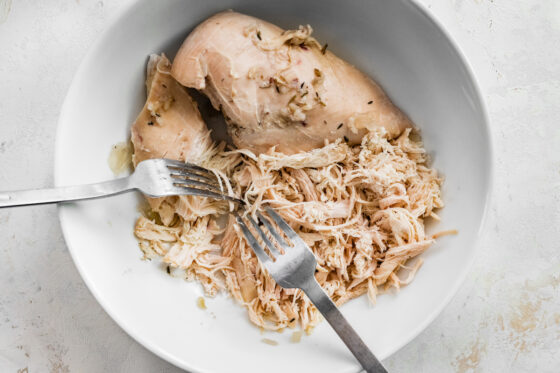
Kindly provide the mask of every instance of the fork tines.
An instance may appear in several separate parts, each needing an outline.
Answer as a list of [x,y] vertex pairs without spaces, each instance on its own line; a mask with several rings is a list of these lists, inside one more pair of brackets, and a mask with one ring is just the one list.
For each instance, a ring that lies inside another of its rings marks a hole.
[[203,181],[209,184],[218,185],[218,181],[216,175],[210,171],[206,169],[190,163],[185,163],[177,161],[170,160],[166,160],[167,166],[169,170],[172,177],[180,179],[187,177],[196,180]]
[[[256,213],[258,222],[248,214],[242,218],[236,211],[234,214],[238,224],[241,228],[243,233],[249,244],[259,259],[263,264],[267,265],[290,249],[291,245],[283,238],[281,233],[275,228],[273,223],[259,212]],[[275,211],[266,206],[265,210],[268,216],[293,243],[301,239],[297,234]],[[266,252],[245,222],[244,219],[248,221],[268,250],[270,254]],[[263,228],[263,225],[266,229],[266,232]]]
[[[236,212],[234,212],[234,215],[238,224],[240,227],[249,245],[260,261],[263,265],[267,266],[273,261],[264,250],[243,220],[241,216]],[[249,219],[253,219],[249,217]]]
[[210,171],[202,167],[189,163],[185,163],[178,161],[166,159],[166,165],[169,171],[169,175],[174,187],[178,188],[182,191],[192,195],[208,197],[218,199],[227,200],[243,204],[245,203],[237,198],[229,196],[220,188],[220,184],[216,175]]

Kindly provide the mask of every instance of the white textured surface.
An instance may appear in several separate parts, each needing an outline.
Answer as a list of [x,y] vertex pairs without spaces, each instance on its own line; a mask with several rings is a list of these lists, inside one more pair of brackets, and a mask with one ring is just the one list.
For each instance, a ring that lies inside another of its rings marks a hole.
[[[422,0],[423,4],[445,25],[469,59],[481,84],[489,108],[496,155],[496,174],[494,199],[476,263],[464,286],[443,313],[415,340],[385,362],[391,372],[539,371],[556,373],[560,366],[560,239],[560,54],[560,3],[556,0],[537,1],[487,0]],[[59,372],[91,372],[108,371],[131,372],[174,372],[178,370],[155,356],[132,340],[106,315],[87,290],[74,267],[62,238],[54,206],[0,210],[0,371]],[[57,0],[39,1],[13,0],[9,14],[5,14],[9,0],[0,1],[0,189],[52,186],[54,137],[59,109],[76,68],[97,34],[107,25],[108,20],[123,3],[118,1]]]

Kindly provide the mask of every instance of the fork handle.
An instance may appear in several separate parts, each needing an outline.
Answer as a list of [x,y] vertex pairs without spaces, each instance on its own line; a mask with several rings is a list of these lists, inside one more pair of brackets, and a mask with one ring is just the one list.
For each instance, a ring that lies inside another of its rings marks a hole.
[[94,184],[89,184],[77,186],[70,186],[47,189],[24,190],[16,191],[0,192],[0,208],[53,203],[98,198],[122,193],[134,188],[131,185],[130,178],[128,177]]
[[313,277],[302,289],[311,301],[318,309],[359,362],[367,373],[387,373],[387,371],[355,331],[342,314],[334,303]]

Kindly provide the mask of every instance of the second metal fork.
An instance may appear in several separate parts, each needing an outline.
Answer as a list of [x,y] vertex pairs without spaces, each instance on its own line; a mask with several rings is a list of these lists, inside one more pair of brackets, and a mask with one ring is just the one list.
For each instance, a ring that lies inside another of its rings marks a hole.
[[[243,217],[235,213],[236,219],[247,241],[257,256],[259,260],[266,268],[275,281],[284,288],[297,288],[302,290],[321,313],[360,363],[365,371],[369,373],[387,373],[385,369],[338,309],[316,280],[314,275],[317,263],[314,254],[297,233],[271,208],[266,208],[267,214],[289,240],[291,245],[287,243],[271,222],[257,211],[258,223],[249,215]],[[270,252],[270,257],[245,223],[243,218],[247,219]],[[266,228],[273,240],[271,240],[263,229],[262,224]],[[277,245],[272,242],[274,240]]]

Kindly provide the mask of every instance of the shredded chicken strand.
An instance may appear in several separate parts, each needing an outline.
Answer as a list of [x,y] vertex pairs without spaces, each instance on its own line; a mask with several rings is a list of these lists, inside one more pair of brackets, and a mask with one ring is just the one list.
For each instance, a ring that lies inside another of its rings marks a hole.
[[[410,260],[430,248],[437,236],[425,236],[424,219],[437,217],[433,210],[443,207],[440,188],[443,180],[428,165],[428,158],[421,142],[407,129],[397,139],[391,139],[385,130],[379,129],[367,134],[359,145],[351,146],[341,141],[326,144],[322,148],[286,156],[273,150],[258,156],[246,149],[226,151],[223,145],[213,146],[198,163],[212,170],[220,179],[223,190],[247,201],[249,212],[253,213],[265,203],[274,206],[311,248],[317,257],[318,264],[315,276],[330,297],[339,305],[364,294],[375,304],[377,295],[393,287],[397,289],[410,283],[423,261],[417,259],[403,280],[397,273]],[[174,219],[153,219],[143,216],[136,223],[135,232],[145,258],[150,259],[159,257],[175,270],[184,270],[185,278],[199,281],[207,294],[212,296],[223,290],[246,307],[250,321],[266,330],[278,330],[299,325],[308,333],[321,319],[320,314],[300,290],[284,289],[277,285],[261,266],[232,218],[224,218],[230,207],[226,201],[210,201],[196,197],[166,198],[174,215]],[[219,222],[224,219],[228,222],[221,226]]]

